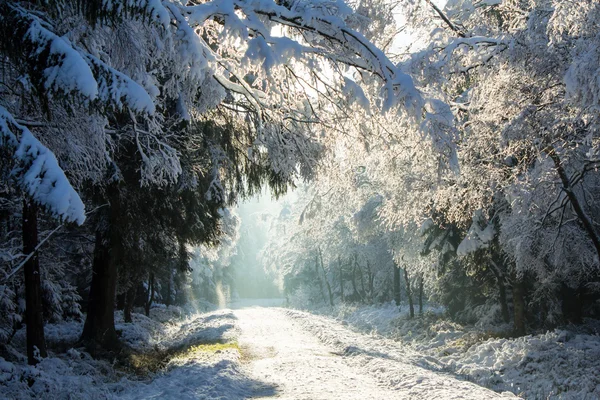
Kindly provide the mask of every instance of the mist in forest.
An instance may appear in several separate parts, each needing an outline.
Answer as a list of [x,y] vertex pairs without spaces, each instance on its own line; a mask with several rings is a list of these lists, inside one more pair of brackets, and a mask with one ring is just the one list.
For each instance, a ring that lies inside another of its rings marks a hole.
[[273,228],[273,222],[287,209],[287,205],[296,196],[292,192],[278,200],[274,199],[268,191],[264,192],[240,204],[236,210],[241,222],[237,252],[230,262],[233,272],[233,292],[241,298],[279,298],[283,296],[281,284],[277,280],[277,276],[270,271],[265,271],[261,258],[261,254],[268,240],[268,236]]

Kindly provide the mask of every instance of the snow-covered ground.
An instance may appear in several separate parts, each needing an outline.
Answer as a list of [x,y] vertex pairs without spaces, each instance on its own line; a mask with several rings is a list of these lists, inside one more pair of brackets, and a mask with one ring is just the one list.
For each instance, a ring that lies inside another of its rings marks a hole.
[[479,399],[514,398],[512,394],[500,395],[470,382],[463,381],[439,371],[435,360],[421,362],[421,357],[410,350],[404,349],[395,342],[354,332],[336,321],[304,312],[273,308],[266,309],[257,307],[235,311],[241,330],[239,341],[246,363],[246,368],[250,377],[273,386],[277,389],[277,398],[286,399],[324,400],[351,399]]
[[509,391],[528,399],[600,399],[600,322],[589,320],[586,325],[542,333],[513,339],[502,337],[502,330],[508,331],[510,327],[485,326],[467,327],[441,318],[441,310],[429,308],[423,317],[408,320],[408,308],[399,309],[392,303],[384,305],[355,307],[349,306],[338,307],[327,312],[338,320],[360,332],[392,339],[412,349],[426,359],[432,357],[439,362],[442,369],[497,391]]
[[[460,326],[430,317],[409,321],[391,305],[386,306],[336,309],[337,318],[280,308],[248,307],[238,304],[239,309],[187,314],[175,307],[153,309],[150,318],[134,313],[134,324],[125,324],[117,313],[117,326],[122,338],[134,351],[128,367],[123,365],[123,360],[94,360],[81,348],[74,347],[82,324],[72,323],[46,326],[46,331],[51,349],[50,356],[35,367],[26,366],[22,353],[23,331],[16,334],[11,349],[0,356],[0,398],[15,399],[225,399],[229,400],[253,398],[310,399],[476,399],[515,398],[507,389],[529,398],[598,399],[600,391],[598,383],[599,337],[589,334],[560,331],[512,340],[502,339],[478,340]],[[495,388],[494,392],[475,383]]]
[[[188,398],[227,399],[227,392],[246,393],[240,386],[239,353],[233,345],[215,349],[211,344],[223,342],[234,342],[239,334],[234,315],[228,310],[200,313],[185,314],[179,307],[159,308],[151,309],[151,319],[137,313],[133,313],[133,323],[123,323],[121,313],[116,313],[116,326],[123,342],[133,350],[127,365],[117,356],[112,360],[95,360],[82,348],[75,347],[82,328],[82,323],[73,322],[56,325],[50,324],[45,327],[50,356],[34,367],[27,366],[24,351],[24,330],[18,332],[9,348],[0,360],[0,399],[113,399]],[[160,354],[164,355],[166,365],[159,369]],[[235,388],[229,384],[229,376],[234,376]],[[200,343],[208,346],[196,348]],[[223,389],[225,394],[216,396]],[[132,368],[137,367],[137,374]]]
[[227,307],[233,309],[238,309],[251,307],[255,306],[264,307],[281,307],[285,306],[286,300],[285,298],[241,298],[232,301]]

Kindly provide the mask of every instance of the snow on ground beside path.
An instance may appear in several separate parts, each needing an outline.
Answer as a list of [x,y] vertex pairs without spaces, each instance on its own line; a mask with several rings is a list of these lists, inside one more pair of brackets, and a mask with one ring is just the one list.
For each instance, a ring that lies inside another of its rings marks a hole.
[[425,317],[410,321],[392,305],[337,309],[338,319],[292,310],[258,307],[187,314],[177,307],[158,307],[151,310],[151,318],[133,313],[133,324],[123,323],[121,313],[116,314],[117,327],[124,342],[131,348],[158,358],[149,360],[163,366],[157,371],[139,376],[111,361],[94,359],[82,348],[74,347],[82,327],[80,321],[45,326],[51,355],[35,367],[27,366],[24,354],[24,331],[18,333],[0,358],[0,398],[17,399],[43,398],[48,399],[225,399],[266,398],[326,400],[345,399],[487,399],[513,397],[507,393],[501,395],[458,377],[466,378],[499,391],[510,389],[526,398],[600,399],[600,338],[593,325],[515,339],[481,338],[481,332],[443,320],[432,312]]
[[407,306],[400,310],[392,303],[381,305],[357,307],[346,306],[337,307],[333,313],[339,320],[362,332],[382,335],[399,341],[421,354],[434,357],[443,365],[443,369],[498,391],[510,391],[529,399],[600,399],[600,321],[589,321],[585,326],[566,329],[557,329],[551,332],[511,339],[494,337],[494,333],[480,327],[468,327],[443,319],[441,310],[429,309],[423,317],[409,320]]
[[[199,398],[216,399],[217,388],[225,388],[225,399],[228,393],[239,393],[238,399],[245,398],[250,389],[254,389],[253,384],[240,373],[237,359],[240,355],[236,350],[208,351],[201,349],[186,353],[185,349],[199,343],[211,343],[223,341],[233,341],[239,335],[233,314],[226,310],[203,314],[185,314],[177,307],[151,309],[151,318],[133,313],[133,323],[123,323],[121,313],[116,313],[116,328],[120,333],[122,341],[135,350],[154,354],[158,352],[181,351],[183,355],[171,360],[164,371],[152,373],[145,377],[136,376],[106,360],[95,360],[82,348],[74,348],[82,329],[82,322],[66,322],[59,324],[48,324],[45,328],[50,356],[34,367],[26,365],[24,329],[16,334],[11,344],[0,359],[0,399],[115,399],[119,398],[136,399],[160,398],[195,399]],[[168,322],[159,323],[169,315],[181,317]],[[160,395],[162,389],[166,397]]]
[[500,395],[473,383],[459,380],[450,375],[439,372],[438,362],[431,357],[423,357],[395,342],[354,332],[332,319],[293,310],[252,308],[235,311],[241,328],[240,344],[243,354],[247,354],[249,375],[258,380],[270,383],[279,388],[278,398],[285,399],[337,400],[368,399],[477,399],[514,398],[510,393]]

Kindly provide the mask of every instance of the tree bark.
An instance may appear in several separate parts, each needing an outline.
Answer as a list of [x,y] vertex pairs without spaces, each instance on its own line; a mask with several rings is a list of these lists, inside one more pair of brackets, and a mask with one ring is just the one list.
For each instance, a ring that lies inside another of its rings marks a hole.
[[326,272],[324,268],[322,252],[319,246],[318,252],[320,260],[321,267],[323,274],[324,279],[328,290],[330,306],[334,308],[334,302],[332,289],[326,274]]
[[[354,263],[352,273],[352,281],[351,281],[353,288],[354,292],[353,297],[356,299],[360,299],[364,304],[364,299],[363,294],[357,289],[356,276],[356,269],[360,269],[358,264],[357,255],[355,252],[354,257]],[[362,276],[362,271],[361,273],[361,278]]]
[[560,293],[562,300],[561,309],[564,322],[576,324],[581,324],[583,321],[583,309],[582,292],[581,288],[570,288],[564,282],[561,285]]
[[25,199],[23,203],[22,229],[23,237],[23,250],[24,254],[36,253],[24,264],[26,305],[25,315],[26,329],[26,342],[28,361],[28,365],[34,365],[38,363],[40,357],[47,358],[47,354],[44,331],[39,260],[36,250],[38,243],[37,210],[37,205],[29,199]]
[[339,276],[340,284],[341,302],[345,302],[344,291],[343,271],[342,264],[340,258],[340,256],[338,256]]
[[317,253],[315,256],[315,273],[317,280],[319,284],[319,289],[323,298],[323,302],[325,303],[327,302],[323,288],[323,286],[320,275],[319,270],[319,257]]
[[418,296],[419,308],[419,314],[422,315],[423,313],[423,290],[424,284],[423,280],[423,276],[422,272],[419,276],[419,292]]
[[499,299],[501,307],[501,312],[504,322],[508,323],[510,320],[509,310],[507,300],[506,287],[504,281],[504,276],[498,265],[492,260],[491,262],[492,269],[491,267],[492,272],[495,276],[498,284],[499,294]]
[[375,274],[372,271],[369,263],[367,260],[367,275],[368,283],[367,281],[369,292],[369,299],[371,303],[373,303],[374,297],[374,278]]
[[351,284],[352,284],[353,292],[352,298],[353,298],[355,302],[360,296],[360,294],[357,288],[356,279],[355,274],[356,276],[356,267],[355,263],[352,267]]
[[125,295],[124,314],[124,322],[128,323],[132,323],[132,311],[134,304],[135,299],[137,290],[137,284],[134,283],[127,291]]
[[366,297],[366,292],[365,287],[364,278],[362,269],[358,263],[357,261],[357,268],[360,275],[359,275],[362,293],[361,296],[363,299],[364,300],[365,295]]
[[165,301],[165,304],[168,308],[171,304],[171,287],[172,275],[170,271],[169,273],[169,277],[167,285],[167,289]]
[[414,306],[412,294],[409,277],[406,268],[404,268],[404,274],[406,285],[406,290],[409,303],[409,307],[410,317],[411,319],[414,318]]
[[514,319],[514,325],[515,335],[520,336],[524,336],[526,332],[525,325],[525,288],[524,283],[522,279],[515,276],[513,280],[513,297]]
[[148,289],[147,296],[147,300],[145,306],[145,314],[148,318],[150,314],[150,309],[153,302],[155,293],[154,290],[154,280],[155,276],[153,272],[152,271],[149,275]]
[[92,280],[90,286],[90,290],[87,315],[81,339],[91,345],[92,348],[99,346],[105,349],[112,350],[118,348],[118,342],[114,322],[114,302],[116,289],[117,269],[116,263],[111,258],[110,236],[107,230],[99,229],[96,233],[92,272]]
[[92,352],[98,346],[106,350],[115,350],[120,347],[115,328],[114,320],[115,300],[118,268],[117,261],[121,259],[122,247],[122,239],[118,230],[118,224],[121,218],[120,211],[120,195],[118,187],[114,184],[107,189],[106,195],[109,202],[108,206],[103,208],[103,215],[98,223],[96,234],[88,308],[81,340],[87,343]]
[[400,306],[401,300],[401,284],[400,269],[398,266],[394,264],[393,268],[393,272],[394,276],[393,275],[394,287],[394,298],[396,306]]

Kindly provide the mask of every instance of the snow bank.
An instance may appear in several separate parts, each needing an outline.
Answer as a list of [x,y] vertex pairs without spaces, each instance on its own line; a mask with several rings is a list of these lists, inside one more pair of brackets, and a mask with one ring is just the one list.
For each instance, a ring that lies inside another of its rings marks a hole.
[[393,339],[407,346],[425,358],[430,357],[440,363],[440,368],[499,392],[509,391],[525,398],[562,399],[600,399],[600,321],[589,321],[582,327],[573,327],[517,338],[502,338],[502,331],[508,331],[507,326],[495,327],[467,327],[442,318],[443,310],[429,307],[423,316],[410,320],[405,306],[399,309],[392,303],[382,305],[366,306],[337,306],[330,314],[356,330]]
[[[79,320],[44,326],[50,355],[34,367],[26,365],[25,346],[25,328],[21,329],[14,337],[10,345],[0,353],[0,398],[17,399],[99,399],[134,398],[145,399],[154,397],[163,398],[208,398],[212,399],[227,398],[227,391],[217,397],[218,390],[224,389],[239,394],[241,400],[254,384],[245,379],[239,370],[239,353],[234,350],[223,351],[213,355],[197,351],[178,358],[156,373],[149,372],[150,381],[140,380],[147,377],[137,376],[127,367],[121,366],[119,361],[95,360],[82,348],[76,347],[83,325]],[[124,323],[122,311],[115,314],[116,329],[125,344],[141,354],[155,355],[181,351],[192,345],[235,340],[239,332],[235,323],[235,318],[230,311],[220,311],[203,314],[189,314],[177,306],[152,308],[150,318],[138,313],[132,313],[133,323]]]
[[491,339],[475,344],[462,353],[453,354],[441,358],[458,373],[470,377],[478,383],[499,390],[510,390],[527,398],[562,399],[600,399],[600,335],[574,334],[564,330],[557,330],[543,334],[512,339]]
[[302,327],[315,335],[322,341],[338,349],[339,353],[345,356],[344,361],[354,369],[378,378],[379,384],[395,391],[399,398],[422,399],[454,399],[459,398],[478,399],[515,398],[513,394],[509,392],[498,394],[468,381],[459,379],[453,374],[447,372],[446,365],[434,357],[418,353],[408,346],[401,345],[394,341],[374,334],[370,335],[354,332],[326,317],[317,316],[298,311],[289,311],[288,315],[296,320]]

